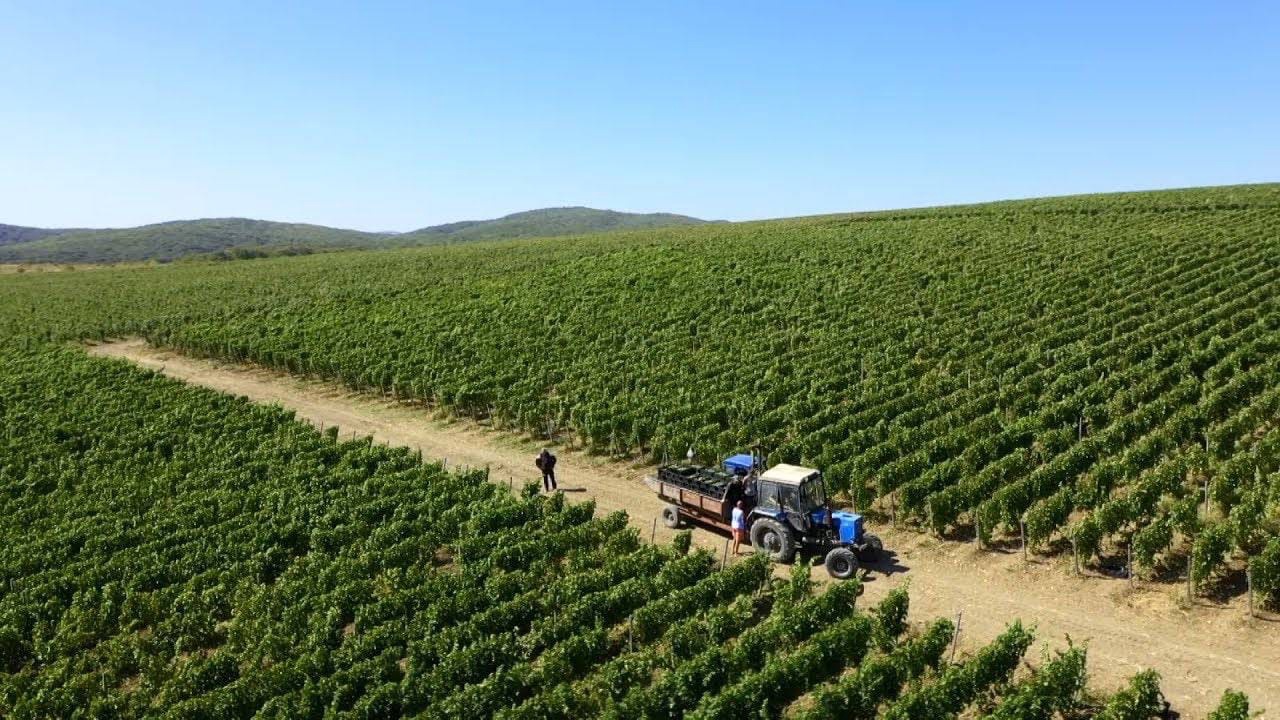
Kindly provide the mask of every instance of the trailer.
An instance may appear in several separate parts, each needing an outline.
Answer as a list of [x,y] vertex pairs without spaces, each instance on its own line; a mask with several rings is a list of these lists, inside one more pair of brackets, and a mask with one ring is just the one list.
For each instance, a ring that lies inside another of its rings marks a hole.
[[731,512],[737,501],[741,499],[745,491],[743,478],[733,473],[711,468],[693,465],[669,465],[660,467],[655,475],[646,478],[646,483],[657,495],[668,503],[663,509],[662,520],[667,527],[676,528],[686,519],[697,521],[730,532]]

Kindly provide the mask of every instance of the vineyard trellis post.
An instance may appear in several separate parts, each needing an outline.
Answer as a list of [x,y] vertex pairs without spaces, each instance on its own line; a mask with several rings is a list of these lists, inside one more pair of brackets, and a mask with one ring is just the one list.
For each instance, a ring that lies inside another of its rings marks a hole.
[[896,529],[898,526],[896,508],[896,490],[890,494],[891,517],[892,525]]
[[651,532],[651,539],[650,541],[652,545],[656,539],[656,534],[657,516],[653,520]]
[[722,556],[721,571],[727,566],[727,560],[730,541],[726,538],[725,542]]
[[1024,571],[1029,562],[1024,520],[1020,519],[1019,522],[1021,545],[1023,559]]
[[1128,578],[1130,586],[1133,587],[1135,583],[1135,575],[1133,566],[1132,551],[1132,546],[1131,544],[1127,546],[1127,551],[1126,574]]
[[975,542],[979,552],[983,549],[981,530],[981,519],[979,514],[975,513],[974,516]]
[[1246,578],[1246,591],[1248,607],[1248,614],[1250,618],[1254,618],[1254,602],[1252,584],[1251,568],[1247,563],[1245,572]]
[[1070,541],[1072,549],[1074,572],[1078,577],[1081,573],[1081,569],[1078,550],[1076,541],[1073,537]]
[[949,664],[953,663],[961,632],[963,611],[961,609],[957,614],[950,655]]
[[1194,585],[1193,568],[1194,552],[1194,546],[1193,544],[1187,559],[1187,587],[1186,585],[1187,600],[1189,603],[1193,601]]
[[1203,480],[1203,501],[1202,518],[1207,518],[1209,513],[1209,485],[1207,477]]

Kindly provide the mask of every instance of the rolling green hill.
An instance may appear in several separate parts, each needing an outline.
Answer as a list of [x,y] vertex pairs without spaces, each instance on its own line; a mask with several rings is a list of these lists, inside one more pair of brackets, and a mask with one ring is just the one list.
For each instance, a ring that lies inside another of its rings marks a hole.
[[575,235],[629,229],[642,229],[701,224],[707,221],[686,216],[666,213],[638,214],[579,207],[541,209],[516,213],[489,221],[467,221],[425,228],[401,235],[395,238],[409,244],[430,244],[434,242],[454,242],[532,237]]
[[169,261],[186,256],[227,252],[235,249],[304,247],[314,250],[370,246],[386,240],[386,235],[303,224],[294,224],[236,218],[221,218],[168,222],[124,229],[82,230],[49,234],[36,239],[0,247],[0,262],[73,262],[96,263],[131,262],[150,260]]
[[78,232],[75,230],[49,229],[0,224],[0,247],[10,245],[35,241],[47,237],[60,234]]
[[165,262],[192,256],[210,256],[218,259],[274,254],[292,254],[339,249],[374,249],[513,238],[585,234],[615,230],[695,224],[705,221],[673,214],[636,214],[577,207],[526,211],[491,220],[459,222],[429,227],[402,234],[366,232],[306,224],[283,223],[239,218],[206,219],[168,222],[124,229],[54,230],[0,225],[0,263],[56,262],[61,263],[107,263],[155,260]]

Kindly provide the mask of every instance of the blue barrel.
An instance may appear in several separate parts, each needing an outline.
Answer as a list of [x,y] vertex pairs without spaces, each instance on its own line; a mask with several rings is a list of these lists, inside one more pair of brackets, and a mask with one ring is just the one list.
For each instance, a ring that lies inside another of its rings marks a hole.
[[723,461],[723,466],[726,471],[738,475],[746,475],[753,469],[754,463],[754,458],[749,454],[740,454],[731,455]]

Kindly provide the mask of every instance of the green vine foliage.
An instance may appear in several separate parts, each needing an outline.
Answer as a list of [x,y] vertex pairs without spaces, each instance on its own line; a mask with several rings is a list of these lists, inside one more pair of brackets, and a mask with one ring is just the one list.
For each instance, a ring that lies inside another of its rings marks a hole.
[[1096,716],[1096,720],[1151,720],[1163,716],[1165,709],[1165,703],[1159,687],[1159,674],[1153,671],[1144,671],[1135,675],[1130,681],[1127,686],[1110,698],[1101,710]]
[[1250,716],[1250,706],[1247,696],[1237,691],[1226,690],[1217,708],[1208,716],[1208,720],[1248,720]]
[[[691,445],[707,461],[759,441],[774,461],[820,466],[837,498],[948,534],[977,521],[984,542],[1026,529],[1036,550],[1070,537],[1086,560],[1107,543],[1132,537],[1141,562],[1154,562],[1193,536],[1197,579],[1230,572],[1246,556],[1256,591],[1273,600],[1280,589],[1278,375],[1280,371],[1280,189],[1278,185],[1069,198],[442,248],[0,276],[0,661],[0,715],[7,717],[365,717],[486,715],[529,718],[725,716],[735,703],[770,716],[819,708],[862,717],[944,717],[964,712],[1034,713],[1067,680],[1073,649],[1050,663],[1054,675],[1015,675],[1031,635],[1017,623],[979,653],[949,662],[954,630],[946,621],[907,623],[905,593],[860,610],[858,582],[813,588],[806,572],[778,580],[763,559],[736,560],[723,570],[681,536],[668,547],[646,547],[624,512],[601,516],[592,504],[488,482],[486,475],[300,422],[289,412],[173,382],[160,374],[84,353],[77,343],[133,336],[183,354],[266,367],[623,458],[681,457]],[[1142,717],[1160,699],[1157,678],[1144,674],[1100,711],[1102,717]],[[1212,513],[1199,517],[1206,484]]]

